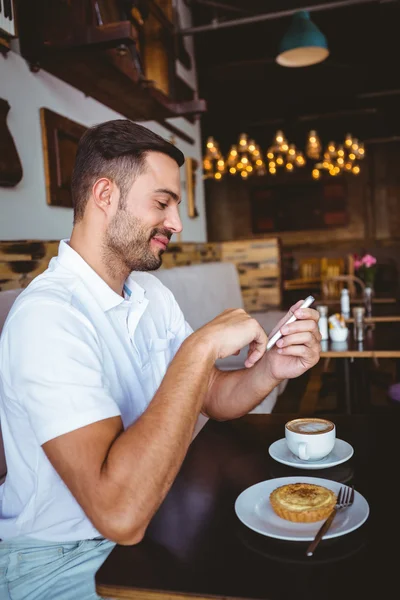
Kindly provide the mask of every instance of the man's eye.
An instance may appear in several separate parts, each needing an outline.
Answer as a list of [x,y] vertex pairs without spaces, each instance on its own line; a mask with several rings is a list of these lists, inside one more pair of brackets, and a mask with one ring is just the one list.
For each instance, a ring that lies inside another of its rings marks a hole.
[[167,206],[168,208],[168,204],[164,203],[158,201],[159,208],[162,210],[164,210]]

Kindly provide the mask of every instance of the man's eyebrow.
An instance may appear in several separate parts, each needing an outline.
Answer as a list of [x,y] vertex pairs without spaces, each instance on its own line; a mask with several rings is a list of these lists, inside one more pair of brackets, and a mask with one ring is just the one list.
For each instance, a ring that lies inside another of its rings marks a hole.
[[168,195],[174,200],[179,203],[181,202],[181,201],[179,197],[176,193],[169,189],[165,188],[160,188],[155,190],[155,193],[163,193]]

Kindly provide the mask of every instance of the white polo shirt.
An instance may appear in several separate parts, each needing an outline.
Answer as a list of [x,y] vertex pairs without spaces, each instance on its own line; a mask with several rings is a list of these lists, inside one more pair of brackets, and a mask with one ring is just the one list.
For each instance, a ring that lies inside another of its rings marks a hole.
[[[69,490],[50,463],[41,446],[50,439],[103,419],[121,415],[125,429],[142,414],[155,394],[171,360],[186,337],[192,332],[172,294],[155,276],[137,271],[128,277],[124,287],[125,299],[115,293],[65,241],[61,241],[58,256],[52,259],[47,270],[33,281],[18,297],[9,314],[0,339],[0,418],[8,470],[5,482],[0,488],[0,539],[7,539],[22,535],[50,541],[68,541],[90,539],[99,535]],[[132,461],[140,460],[140,456],[132,456]]]

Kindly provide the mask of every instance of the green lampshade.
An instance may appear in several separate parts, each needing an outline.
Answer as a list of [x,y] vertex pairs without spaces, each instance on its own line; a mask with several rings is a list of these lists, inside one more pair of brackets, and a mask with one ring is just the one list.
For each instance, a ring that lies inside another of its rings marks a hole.
[[280,65],[288,67],[303,67],[318,63],[326,59],[329,54],[327,39],[314,23],[311,20],[308,11],[300,11],[293,16],[291,24],[280,44],[279,51],[276,61]]

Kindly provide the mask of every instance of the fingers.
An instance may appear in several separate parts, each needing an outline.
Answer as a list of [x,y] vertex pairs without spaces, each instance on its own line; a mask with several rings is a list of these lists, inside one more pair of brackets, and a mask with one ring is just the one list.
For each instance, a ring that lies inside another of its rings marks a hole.
[[247,358],[245,362],[245,367],[248,368],[252,367],[265,353],[268,339],[264,331],[257,321],[254,320],[256,324],[256,335],[254,339],[250,344]]
[[308,331],[303,332],[285,336],[279,340],[276,344],[278,348],[284,348],[293,345],[297,345],[302,344],[307,346],[311,348],[314,345],[319,345],[320,341],[320,335],[317,336]]
[[286,356],[301,357],[305,362],[310,363],[315,363],[314,357],[318,356],[319,353],[314,352],[307,346],[303,344],[299,344],[295,345],[291,345],[283,348],[278,349],[278,353]]
[[271,337],[287,322],[290,317],[292,317],[295,312],[300,307],[303,302],[303,300],[299,300],[296,304],[292,306],[286,314],[277,324],[270,333],[268,337]]
[[308,331],[312,333],[318,337],[320,335],[317,322],[316,321],[307,319],[308,320],[299,320],[292,323],[288,325],[284,325],[281,329],[283,336],[287,336],[291,334],[299,333]]
[[319,313],[317,310],[310,308],[305,308],[303,309],[295,309],[294,312],[296,318],[300,320],[305,319],[313,320],[318,323],[319,317]]
[[283,336],[277,343],[278,353],[291,356],[302,357],[306,362],[314,364],[318,361],[321,349],[320,342],[322,338],[318,328],[318,312],[315,320],[313,312],[317,312],[312,309],[302,309],[304,312],[304,318],[296,321],[288,325],[283,326],[281,329]]

